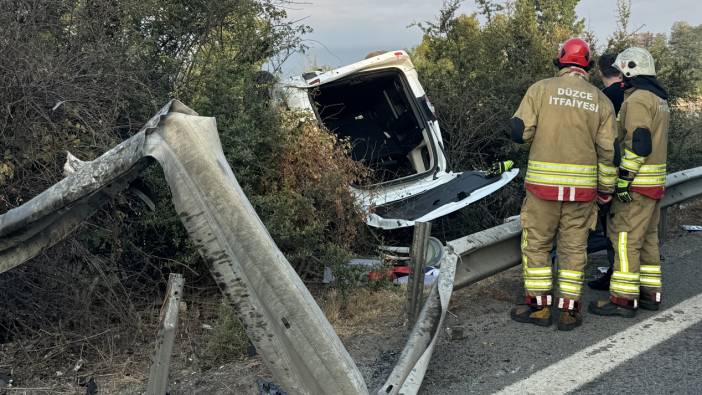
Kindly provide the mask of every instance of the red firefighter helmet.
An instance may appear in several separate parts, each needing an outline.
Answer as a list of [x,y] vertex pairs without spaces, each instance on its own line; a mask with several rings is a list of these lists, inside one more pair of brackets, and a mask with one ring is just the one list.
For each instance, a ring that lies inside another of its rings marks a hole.
[[591,57],[589,45],[583,40],[579,38],[571,38],[564,42],[560,47],[557,59],[558,62],[561,66],[572,65],[587,69],[591,66]]

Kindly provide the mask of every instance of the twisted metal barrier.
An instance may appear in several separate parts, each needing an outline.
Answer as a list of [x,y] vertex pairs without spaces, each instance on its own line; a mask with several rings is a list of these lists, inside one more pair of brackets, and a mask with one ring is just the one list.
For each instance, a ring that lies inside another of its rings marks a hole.
[[[310,293],[271,238],[241,189],[222,152],[214,118],[200,116],[175,99],[162,108],[138,133],[93,161],[83,162],[70,155],[66,164],[67,177],[21,206],[0,215],[0,273],[22,264],[64,239],[103,205],[120,193],[150,165],[156,162],[162,167],[171,190],[176,211],[227,300],[239,317],[251,339],[278,383],[289,392],[304,394],[368,394],[368,389],[357,367]],[[521,228],[517,220],[446,243],[446,252],[440,262],[440,274],[430,291],[396,365],[383,385],[375,391],[379,394],[413,394],[419,390],[435,344],[439,336],[453,289],[467,286],[518,264],[520,260],[519,243]],[[702,167],[668,175],[667,193],[661,204],[665,208],[702,194]]]

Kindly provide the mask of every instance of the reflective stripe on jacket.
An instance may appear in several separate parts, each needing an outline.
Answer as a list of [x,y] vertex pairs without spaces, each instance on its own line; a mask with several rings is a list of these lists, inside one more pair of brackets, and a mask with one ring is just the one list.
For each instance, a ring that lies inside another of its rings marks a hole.
[[539,198],[546,200],[571,201],[590,201],[596,198],[598,190],[603,193],[612,193],[616,182],[617,171],[613,164],[616,121],[612,104],[604,94],[587,81],[586,73],[576,68],[565,68],[560,70],[557,77],[542,80],[532,85],[527,91],[514,117],[523,123],[522,141],[531,144],[525,183],[526,188]]
[[[619,168],[635,175],[631,186],[631,190],[653,199],[661,199],[665,193],[668,132],[670,111],[666,100],[662,99],[650,91],[636,88],[629,88],[625,93],[625,100],[620,111],[619,140],[621,144],[622,160]],[[634,132],[638,129],[647,129],[650,133],[650,154],[645,156],[637,155],[634,145]]]

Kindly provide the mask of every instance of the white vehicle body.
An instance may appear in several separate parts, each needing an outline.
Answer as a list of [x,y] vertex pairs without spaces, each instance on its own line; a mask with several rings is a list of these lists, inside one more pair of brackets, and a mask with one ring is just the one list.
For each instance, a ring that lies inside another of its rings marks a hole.
[[415,221],[429,221],[460,209],[500,189],[517,175],[518,170],[514,169],[493,179],[487,179],[481,171],[453,172],[448,169],[439,124],[418,78],[417,73],[407,53],[403,51],[392,51],[329,71],[308,73],[288,79],[282,85],[288,107],[310,111],[328,129],[341,138],[348,138],[352,146],[352,157],[369,165],[379,179],[367,186],[352,186],[352,190],[368,214],[367,222],[370,226],[389,229],[413,226]]

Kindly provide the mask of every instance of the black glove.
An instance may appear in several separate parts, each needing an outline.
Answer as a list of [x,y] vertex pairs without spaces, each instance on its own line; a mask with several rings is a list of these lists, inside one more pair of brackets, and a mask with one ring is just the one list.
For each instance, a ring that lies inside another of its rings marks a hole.
[[617,183],[615,189],[615,194],[620,202],[628,203],[632,201],[633,199],[629,189],[632,181],[620,178],[618,178]]
[[496,162],[491,165],[485,172],[485,176],[488,178],[499,176],[503,173],[509,170],[514,166],[514,162],[510,160],[505,161]]

